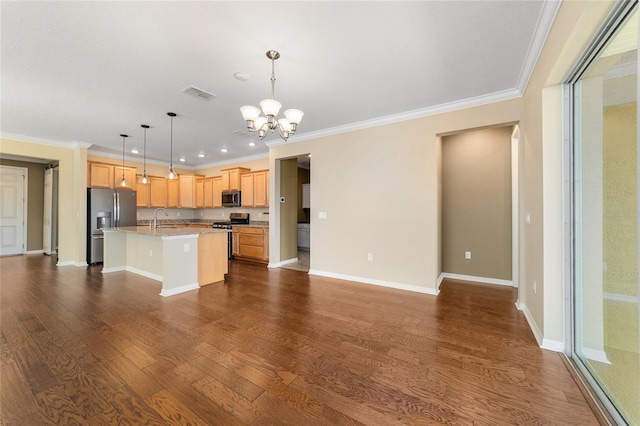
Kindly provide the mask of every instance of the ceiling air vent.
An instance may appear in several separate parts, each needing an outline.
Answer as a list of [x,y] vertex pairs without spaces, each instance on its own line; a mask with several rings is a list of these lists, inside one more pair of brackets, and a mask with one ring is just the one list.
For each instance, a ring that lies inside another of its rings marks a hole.
[[202,90],[197,88],[193,86],[188,86],[190,87],[185,88],[182,92],[195,97],[199,98],[203,100],[208,100],[216,97],[214,96],[217,96],[213,94]]

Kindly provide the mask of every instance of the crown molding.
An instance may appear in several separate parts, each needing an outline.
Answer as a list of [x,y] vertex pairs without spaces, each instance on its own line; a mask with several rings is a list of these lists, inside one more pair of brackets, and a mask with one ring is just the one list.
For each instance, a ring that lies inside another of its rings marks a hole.
[[562,2],[560,1],[545,1],[537,23],[534,35],[529,46],[523,67],[517,83],[517,91],[522,95],[525,91],[542,51]]
[[286,141],[276,138],[266,141],[265,144],[270,148],[286,144],[302,142],[308,140],[354,131],[410,120],[423,117],[465,109],[521,97],[523,94],[516,89],[511,89],[454,102],[447,103],[425,108],[353,123],[312,132],[295,135],[295,139]]
[[263,159],[269,157],[269,152],[264,153],[255,155],[231,159],[207,164],[200,165],[195,169],[204,169],[208,168],[228,165],[235,164],[243,162],[253,161]]
[[10,139],[23,142],[35,143],[63,148],[71,149],[84,148],[89,148],[94,144],[79,141],[63,142],[55,140],[47,139],[40,138],[17,134],[4,132],[0,132],[0,138]]

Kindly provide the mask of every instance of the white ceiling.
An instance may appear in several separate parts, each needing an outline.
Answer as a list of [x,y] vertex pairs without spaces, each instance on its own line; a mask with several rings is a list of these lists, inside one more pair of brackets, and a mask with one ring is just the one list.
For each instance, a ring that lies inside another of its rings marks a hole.
[[[122,156],[122,132],[130,135],[126,142],[128,159],[142,158],[142,123],[151,125],[147,135],[147,159],[169,163],[169,111],[174,112],[173,164],[195,168],[266,154],[269,149],[253,135],[234,134],[246,127],[238,108],[243,105],[256,105],[270,94],[271,63],[264,54],[269,49],[279,50],[281,57],[276,63],[276,98],[287,108],[298,108],[306,112],[298,131],[289,142],[337,131],[357,123],[421,115],[436,111],[516,96],[523,91],[559,3],[538,1],[312,2],[233,2],[133,1],[127,2],[51,1],[41,2],[1,1],[1,128],[3,136],[19,136],[26,140],[92,144],[91,152]],[[218,96],[206,102],[181,92],[190,84]],[[237,71],[247,72],[250,80],[238,81],[232,76]],[[137,156],[128,152],[133,146],[141,151]],[[183,164],[177,161],[181,155],[188,160]],[[207,155],[203,160],[196,155],[201,152]],[[229,153],[219,153],[224,146]]]

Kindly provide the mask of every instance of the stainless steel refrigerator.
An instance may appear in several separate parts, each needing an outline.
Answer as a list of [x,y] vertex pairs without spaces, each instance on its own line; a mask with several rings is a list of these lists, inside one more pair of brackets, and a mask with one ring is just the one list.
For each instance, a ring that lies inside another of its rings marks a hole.
[[137,220],[136,191],[120,189],[109,189],[87,188],[87,264],[93,264],[103,262],[103,228],[131,226],[135,226]]

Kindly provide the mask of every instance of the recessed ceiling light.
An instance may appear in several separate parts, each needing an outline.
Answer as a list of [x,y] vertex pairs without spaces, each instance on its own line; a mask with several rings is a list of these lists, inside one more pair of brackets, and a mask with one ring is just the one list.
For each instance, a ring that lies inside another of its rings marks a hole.
[[201,153],[197,155],[199,156],[197,157],[201,158],[205,158],[205,154],[203,153]]
[[184,157],[180,157],[179,160],[181,162],[186,162],[186,159]]
[[138,148],[132,148],[131,151],[131,153],[137,154],[140,152],[136,149]]
[[249,146],[254,147],[256,145],[255,142],[249,142]]
[[227,153],[228,151],[228,149],[226,148],[222,148],[220,151],[223,153]]
[[235,73],[234,74],[234,78],[235,78],[240,81],[246,81],[249,79],[249,75],[245,72],[237,72]]

